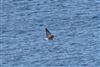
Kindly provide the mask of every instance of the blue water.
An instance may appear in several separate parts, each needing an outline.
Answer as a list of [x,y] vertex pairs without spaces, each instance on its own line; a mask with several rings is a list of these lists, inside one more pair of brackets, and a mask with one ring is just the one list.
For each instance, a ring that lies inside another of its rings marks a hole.
[[[47,67],[49,66],[54,67],[58,66],[73,67],[100,67],[100,0],[0,0],[0,67],[33,67],[40,66]],[[55,37],[54,40],[48,41],[44,40],[45,36],[45,30],[44,32],[45,27],[49,27],[48,28],[52,33]]]

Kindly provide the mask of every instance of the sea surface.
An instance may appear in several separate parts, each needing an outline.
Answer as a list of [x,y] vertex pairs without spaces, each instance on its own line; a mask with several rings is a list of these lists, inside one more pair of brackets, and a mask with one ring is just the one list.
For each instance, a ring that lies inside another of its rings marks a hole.
[[[46,67],[50,66],[51,67],[63,67],[61,66],[68,67],[100,67],[100,0],[0,0],[0,67],[35,67],[39,66]],[[55,36],[54,39],[55,40],[45,40],[46,36],[45,35],[45,28],[47,27],[51,33]]]

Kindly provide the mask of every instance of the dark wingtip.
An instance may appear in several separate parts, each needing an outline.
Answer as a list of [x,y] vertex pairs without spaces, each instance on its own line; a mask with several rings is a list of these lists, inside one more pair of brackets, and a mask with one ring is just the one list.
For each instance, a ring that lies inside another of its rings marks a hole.
[[46,36],[49,37],[47,36],[51,35],[50,31],[46,28],[45,27]]
[[46,31],[49,29],[45,28]]
[[49,29],[45,28],[45,31],[48,32],[48,30]]

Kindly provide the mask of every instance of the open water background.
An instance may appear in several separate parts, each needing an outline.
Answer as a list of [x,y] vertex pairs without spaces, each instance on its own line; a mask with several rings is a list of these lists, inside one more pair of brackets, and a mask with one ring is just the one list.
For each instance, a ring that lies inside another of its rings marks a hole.
[[[49,66],[54,67],[58,66],[75,67],[100,67],[100,0],[0,0],[0,67],[29,67],[44,66],[48,67]],[[45,41],[44,39],[45,37],[45,33],[44,28],[47,26],[50,31],[55,35],[55,39],[51,41]]]

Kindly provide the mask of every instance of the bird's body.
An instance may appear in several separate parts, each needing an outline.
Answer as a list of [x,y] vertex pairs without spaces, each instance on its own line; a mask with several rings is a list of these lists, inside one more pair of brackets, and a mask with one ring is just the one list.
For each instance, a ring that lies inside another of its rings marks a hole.
[[45,28],[46,36],[48,39],[49,40],[53,40],[54,36],[54,34],[53,36],[47,28]]

